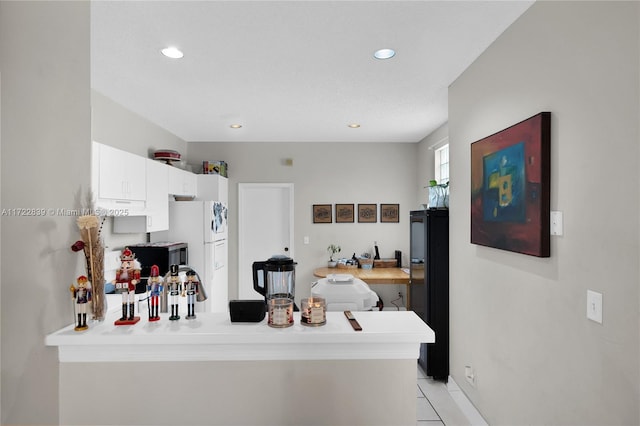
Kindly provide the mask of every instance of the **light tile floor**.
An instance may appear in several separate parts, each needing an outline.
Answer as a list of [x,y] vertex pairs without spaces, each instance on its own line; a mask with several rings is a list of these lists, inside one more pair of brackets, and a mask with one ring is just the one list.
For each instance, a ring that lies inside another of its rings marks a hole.
[[422,369],[418,364],[417,369],[417,426],[468,426],[479,423],[471,421],[454,400],[447,388],[447,384],[427,377]]

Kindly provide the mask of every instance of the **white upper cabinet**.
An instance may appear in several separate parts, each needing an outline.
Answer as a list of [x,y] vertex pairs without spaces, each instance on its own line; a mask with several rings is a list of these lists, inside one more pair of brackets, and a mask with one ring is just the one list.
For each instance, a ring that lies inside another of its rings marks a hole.
[[116,233],[141,233],[163,231],[168,230],[169,224],[169,200],[168,195],[169,173],[170,167],[155,160],[145,159],[146,163],[146,203],[145,208],[141,215],[119,216],[114,217],[114,222],[113,231]]
[[167,166],[169,173],[169,194],[183,196],[195,196],[197,193],[197,179],[195,174],[172,166]]
[[146,159],[128,152],[95,142],[92,143],[92,188],[97,199],[95,207],[105,209],[116,209],[133,213],[144,211],[146,199]]

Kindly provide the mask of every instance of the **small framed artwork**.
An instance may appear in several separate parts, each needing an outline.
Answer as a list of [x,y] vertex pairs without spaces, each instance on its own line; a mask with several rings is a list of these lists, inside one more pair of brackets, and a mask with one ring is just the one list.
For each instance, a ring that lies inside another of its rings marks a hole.
[[399,222],[399,204],[380,204],[380,221],[383,223],[395,223]]
[[336,223],[354,223],[354,204],[335,204]]
[[377,204],[358,204],[358,223],[377,223]]
[[314,204],[313,207],[313,223],[332,223],[332,204]]

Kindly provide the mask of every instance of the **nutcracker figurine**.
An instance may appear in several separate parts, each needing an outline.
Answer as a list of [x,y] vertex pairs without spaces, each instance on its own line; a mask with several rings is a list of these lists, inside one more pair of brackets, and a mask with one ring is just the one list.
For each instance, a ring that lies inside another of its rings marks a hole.
[[179,269],[178,265],[170,265],[170,276],[167,285],[168,286],[169,302],[171,306],[171,314],[168,320],[180,320],[179,309],[178,298],[182,290],[182,282],[178,274]]
[[199,293],[200,287],[200,283],[197,278],[197,274],[193,270],[189,270],[186,274],[187,278],[184,284],[184,291],[186,292],[187,302],[187,314],[186,319],[196,319],[195,308],[196,295]]
[[149,310],[149,321],[158,321],[160,318],[158,311],[159,299],[161,293],[163,289],[161,278],[159,276],[159,268],[157,265],[153,265],[150,272],[150,276],[147,283],[147,289],[148,295],[147,299]]
[[136,267],[136,262],[134,253],[127,247],[122,252],[120,257],[121,261],[121,267],[116,270],[115,289],[116,293],[122,294],[122,317],[115,321],[115,325],[129,325],[137,323],[141,318],[138,316],[134,316],[135,310],[135,291],[136,285],[140,280],[140,269]]
[[76,284],[72,284],[69,289],[75,302],[75,311],[77,318],[77,324],[74,329],[76,331],[82,331],[88,329],[86,322],[87,310],[86,308],[88,303],[92,301],[91,294],[91,285],[88,281],[86,276],[79,276],[76,281]]

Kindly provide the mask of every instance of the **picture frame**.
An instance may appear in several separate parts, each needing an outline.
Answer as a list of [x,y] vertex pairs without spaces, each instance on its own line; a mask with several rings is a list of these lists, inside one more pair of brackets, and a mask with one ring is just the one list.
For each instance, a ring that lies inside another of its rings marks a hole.
[[313,223],[332,223],[332,204],[314,204],[312,207],[312,211]]
[[551,112],[542,112],[471,144],[471,243],[484,246],[540,257],[550,257],[550,138]]
[[354,204],[335,204],[335,211],[336,223],[354,223]]
[[380,204],[380,223],[399,223],[399,204]]
[[377,223],[377,204],[358,204],[358,223]]

